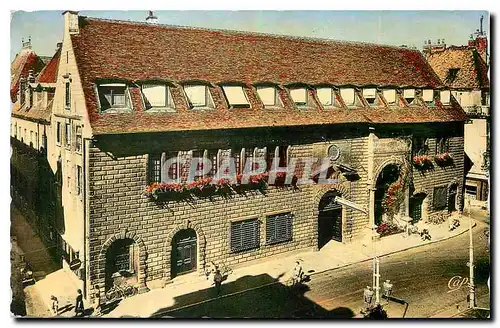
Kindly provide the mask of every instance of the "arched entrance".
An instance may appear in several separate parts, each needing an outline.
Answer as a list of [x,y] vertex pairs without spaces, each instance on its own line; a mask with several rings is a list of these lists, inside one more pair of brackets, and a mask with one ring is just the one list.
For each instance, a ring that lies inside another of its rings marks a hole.
[[139,260],[139,250],[138,246],[132,238],[125,238],[123,239],[118,239],[111,243],[106,252],[106,275],[105,282],[106,290],[108,290],[115,285],[120,286],[128,285],[132,286],[138,284]]
[[197,236],[194,230],[189,228],[178,231],[174,236],[172,240],[171,259],[171,276],[172,278],[178,275],[188,273],[196,270],[197,266]]
[[415,223],[421,220],[423,216],[423,202],[426,197],[426,193],[418,193],[413,195],[410,199],[409,206],[410,209],[409,214],[412,219],[413,219],[413,223]]
[[397,164],[389,164],[384,167],[377,178],[376,183],[375,200],[374,204],[375,208],[374,212],[375,214],[375,225],[379,226],[382,222],[382,219],[384,212],[382,204],[387,191],[390,185],[398,180],[400,174],[400,170]]
[[458,185],[456,184],[452,184],[449,189],[448,198],[448,212],[450,213],[456,211],[457,211],[456,205],[457,193]]
[[319,203],[318,226],[318,248],[320,249],[331,240],[342,242],[342,205],[335,202],[335,196],[341,196],[341,193],[337,191],[328,191],[321,199]]

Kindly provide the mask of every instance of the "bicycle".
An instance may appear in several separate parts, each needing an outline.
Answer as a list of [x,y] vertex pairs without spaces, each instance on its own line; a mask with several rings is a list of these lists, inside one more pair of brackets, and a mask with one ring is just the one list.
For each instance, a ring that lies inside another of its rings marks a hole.
[[127,285],[123,287],[115,284],[112,288],[106,292],[105,296],[107,301],[110,302],[123,299],[129,297],[133,296],[138,294],[138,290],[137,286]]

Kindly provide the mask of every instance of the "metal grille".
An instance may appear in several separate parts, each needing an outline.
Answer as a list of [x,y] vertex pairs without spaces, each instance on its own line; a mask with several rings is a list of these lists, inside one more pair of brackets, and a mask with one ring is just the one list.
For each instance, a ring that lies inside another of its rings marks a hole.
[[292,232],[293,226],[292,219],[293,217],[291,213],[281,213],[283,214],[272,215],[267,217],[266,224],[266,244],[274,244],[288,241],[292,240]]
[[442,210],[446,208],[447,206],[447,187],[445,186],[441,186],[443,187],[438,187],[434,188],[433,201],[433,208],[436,210]]
[[231,223],[231,234],[230,239],[231,243],[230,247],[232,252],[238,252],[252,249],[259,248],[260,241],[259,228],[259,222],[257,218],[253,219]]

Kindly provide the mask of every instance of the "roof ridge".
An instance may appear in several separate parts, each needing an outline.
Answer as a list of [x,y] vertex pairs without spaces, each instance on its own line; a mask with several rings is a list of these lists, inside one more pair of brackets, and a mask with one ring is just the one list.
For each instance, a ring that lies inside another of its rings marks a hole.
[[244,35],[251,35],[267,37],[273,37],[285,39],[307,41],[312,42],[335,43],[340,43],[350,45],[372,46],[397,49],[399,50],[403,49],[408,51],[421,53],[418,49],[403,48],[403,47],[394,45],[371,43],[372,42],[342,40],[325,38],[307,37],[282,34],[267,33],[263,32],[248,31],[225,29],[200,27],[183,25],[167,24],[153,24],[145,22],[126,20],[121,20],[84,16],[79,17],[89,20],[101,21],[113,23],[136,25],[141,25],[155,27],[195,30],[217,32],[223,32],[231,34]]

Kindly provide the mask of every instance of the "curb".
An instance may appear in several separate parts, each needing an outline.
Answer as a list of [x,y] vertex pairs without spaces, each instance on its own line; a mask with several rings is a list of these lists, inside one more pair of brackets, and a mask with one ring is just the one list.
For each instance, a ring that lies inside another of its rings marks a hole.
[[[283,282],[278,280],[273,282],[258,286],[239,291],[233,293],[222,295],[216,298],[212,298],[195,303],[193,303],[168,310],[164,312],[156,314],[150,317],[158,317],[166,314],[172,312],[183,309],[202,304],[228,297],[236,295],[266,287],[275,284]],[[408,247],[400,250],[392,251],[379,255],[379,257],[383,257],[408,250],[432,244],[450,239],[461,235],[469,231],[469,228],[463,231],[454,235],[435,240],[429,242]],[[349,263],[339,266],[312,273],[308,276],[311,276],[330,271],[347,267],[353,265],[366,262],[374,259],[374,257],[370,257],[360,261]],[[474,220],[472,227],[473,229],[477,224],[477,222]]]
[[[427,242],[428,243],[419,244],[405,248],[381,254],[377,257],[383,257],[397,253],[424,246],[436,243],[450,239],[461,235],[467,232],[468,232],[469,229],[467,229],[463,231],[454,235],[453,235],[439,239]],[[369,258],[355,262],[345,264],[338,266],[334,268],[327,269],[320,271],[315,272],[309,275],[311,276],[329,271],[347,267],[353,265],[366,262],[374,259],[376,257],[369,257]],[[477,222],[474,220],[472,227],[473,229],[477,224]]]

